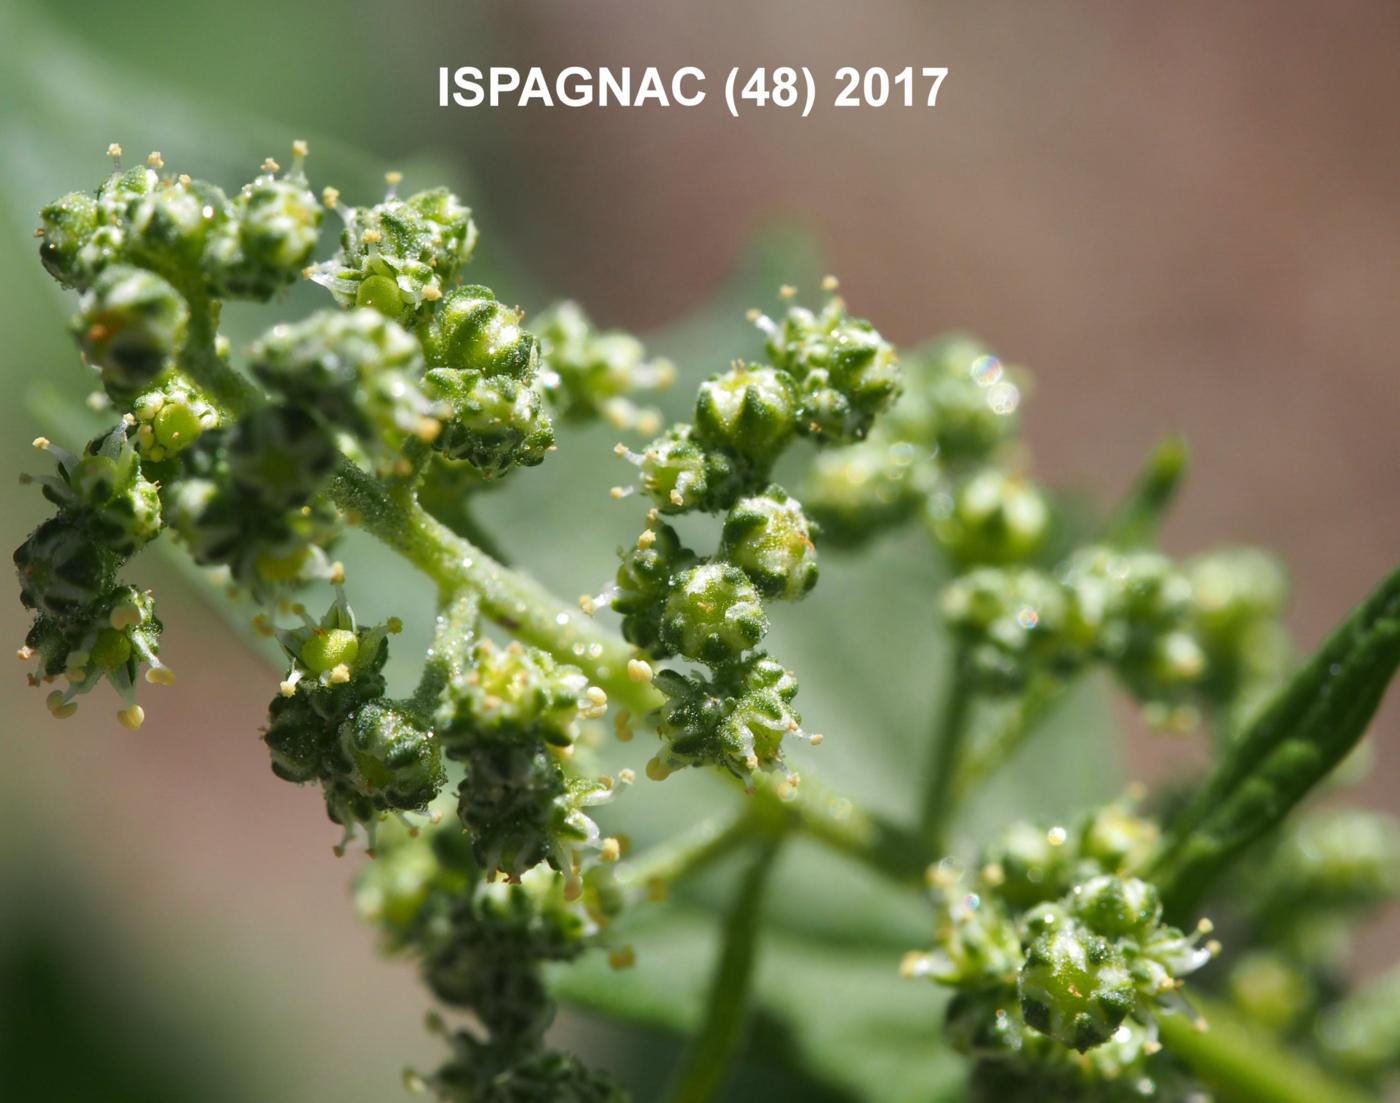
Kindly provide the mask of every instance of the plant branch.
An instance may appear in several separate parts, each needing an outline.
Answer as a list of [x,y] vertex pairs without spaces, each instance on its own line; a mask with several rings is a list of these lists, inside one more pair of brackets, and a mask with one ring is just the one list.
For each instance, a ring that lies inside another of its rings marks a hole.
[[436,619],[433,642],[426,654],[423,672],[412,699],[413,707],[429,721],[445,689],[457,677],[464,674],[468,652],[479,634],[480,601],[476,591],[465,589],[445,596]]
[[740,886],[739,893],[723,929],[721,955],[712,979],[703,1024],[682,1064],[670,1096],[671,1103],[705,1103],[716,1098],[728,1077],[734,1061],[740,1052],[747,1015],[766,885],[781,838],[764,839]]
[[332,500],[341,510],[447,590],[471,589],[479,595],[482,613],[527,643],[543,648],[561,660],[578,665],[617,702],[641,714],[659,705],[661,696],[647,684],[632,681],[626,668],[636,652],[619,637],[592,623],[578,608],[565,605],[529,576],[503,567],[474,544],[450,530],[420,507],[407,486],[391,492],[377,479],[343,459],[329,487]]
[[1295,1049],[1281,1045],[1276,1038],[1243,1021],[1223,1006],[1193,993],[1191,999],[1204,1012],[1210,1027],[1201,1031],[1185,1014],[1159,1015],[1157,1021],[1161,1037],[1170,1053],[1185,1063],[1222,1103],[1316,1103],[1322,1099],[1332,1103],[1375,1103],[1374,1098],[1328,1076],[1325,1072],[1298,1056]]
[[968,734],[973,697],[965,673],[965,657],[962,649],[954,647],[943,699],[934,730],[919,819],[919,832],[933,854],[941,854],[946,846],[946,836],[954,808],[954,782],[962,750]]

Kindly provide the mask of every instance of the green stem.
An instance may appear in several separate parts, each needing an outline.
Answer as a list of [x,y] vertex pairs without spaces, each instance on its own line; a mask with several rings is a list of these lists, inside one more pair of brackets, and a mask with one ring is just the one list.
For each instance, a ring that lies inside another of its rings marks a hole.
[[764,839],[740,886],[739,893],[723,929],[721,955],[711,983],[704,1020],[700,1030],[682,1064],[669,1097],[672,1103],[707,1103],[718,1096],[739,1053],[745,1029],[766,885],[781,838]]
[[965,673],[964,653],[956,647],[951,658],[949,675],[941,708],[933,734],[934,743],[927,771],[919,822],[920,834],[934,854],[941,854],[946,848],[946,837],[954,809],[954,778],[970,726],[971,707],[973,699]]
[[747,807],[708,818],[678,836],[673,837],[626,861],[618,868],[617,883],[626,891],[642,890],[656,897],[662,897],[671,886],[698,873],[754,838],[756,825],[751,807]]
[[620,638],[593,623],[578,608],[566,605],[529,576],[503,567],[474,544],[454,533],[420,507],[407,486],[392,492],[377,479],[347,461],[342,461],[330,485],[330,496],[340,509],[360,522],[366,530],[406,558],[446,590],[470,589],[479,595],[482,612],[520,639],[582,668],[615,701],[641,714],[659,705],[661,696],[647,684],[631,681],[627,665],[636,652]]
[[1047,722],[1068,694],[1069,687],[1067,683],[1048,677],[1037,677],[1031,681],[1025,692],[1017,702],[1011,715],[996,733],[973,753],[964,754],[957,764],[951,797],[955,805],[966,799],[977,787],[1014,757],[1029,740],[1031,736]]
[[216,342],[220,311],[219,304],[210,298],[202,288],[186,288],[184,292],[190,313],[185,344],[179,356],[179,368],[227,414],[237,417],[265,402],[267,398],[257,386],[218,355]]
[[1282,1045],[1273,1036],[1244,1021],[1222,1006],[1193,993],[1191,999],[1207,1017],[1209,1029],[1199,1030],[1188,1017],[1178,1014],[1157,1016],[1160,1035],[1169,1052],[1184,1063],[1224,1103],[1362,1103],[1375,1103],[1374,1098],[1328,1076],[1325,1072],[1297,1056],[1296,1050]]
[[775,797],[791,828],[801,831],[815,841],[902,885],[922,886],[925,872],[937,853],[926,845],[923,837],[861,808],[849,799],[831,792],[804,774],[800,788],[786,797]]
[[412,705],[429,722],[445,689],[455,679],[464,675],[469,651],[479,635],[480,601],[476,591],[464,589],[454,594],[446,595],[436,619],[433,642],[426,655],[421,677],[412,699]]

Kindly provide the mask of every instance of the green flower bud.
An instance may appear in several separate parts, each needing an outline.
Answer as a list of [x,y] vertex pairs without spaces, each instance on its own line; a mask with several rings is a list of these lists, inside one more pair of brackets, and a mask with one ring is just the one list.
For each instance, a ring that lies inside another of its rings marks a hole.
[[1031,484],[990,468],[974,476],[953,495],[937,494],[931,499],[930,513],[934,537],[959,564],[1003,564],[1021,562],[1030,558],[1041,548],[1048,533],[1050,518],[1049,509],[1042,493]]
[[185,544],[196,564],[227,566],[234,582],[251,590],[257,599],[268,601],[313,578],[331,578],[332,570],[326,551],[335,543],[343,523],[338,512],[319,498],[299,507],[282,508],[267,501],[247,484],[234,482],[229,473],[223,442],[230,434],[224,430],[213,430],[180,457],[187,473],[164,490],[165,521]]
[[313,269],[310,277],[330,290],[341,306],[367,306],[407,325],[413,325],[435,301],[441,299],[474,249],[477,233],[469,211],[445,188],[418,193],[406,200],[392,195],[374,207],[342,210],[346,223],[337,257]]
[[79,614],[113,587],[123,557],[95,541],[80,516],[66,512],[42,522],[15,552],[13,558],[19,577],[21,601],[27,608],[61,619]]
[[1289,831],[1263,871],[1266,887],[1263,908],[1287,908],[1295,920],[1304,912],[1360,910],[1384,904],[1400,896],[1400,822],[1390,815],[1360,808],[1340,808],[1310,813]]
[[951,631],[966,650],[971,672],[985,691],[1008,692],[1018,690],[1036,672],[1062,677],[1076,669],[1085,660],[1086,631],[1068,594],[1051,577],[1031,568],[1001,568],[985,567],[969,572],[946,587],[942,599],[942,611]]
[[338,455],[334,442],[312,414],[298,406],[266,406],[249,414],[234,426],[229,440],[228,453],[229,472],[235,484],[246,493],[271,506],[284,509],[301,506],[317,494],[334,468]]
[[941,984],[966,989],[981,989],[1006,985],[1023,963],[1020,933],[995,896],[970,890],[963,878],[953,874],[944,876],[941,867],[934,878],[937,934],[937,942],[932,953],[907,955],[901,971],[905,976],[927,977]]
[[294,629],[277,631],[276,636],[291,666],[279,689],[282,697],[305,697],[313,710],[326,721],[331,732],[358,707],[383,696],[386,684],[382,671],[388,657],[387,626],[359,627],[342,591],[337,587],[337,597],[319,621],[312,620],[300,604],[292,608],[302,619],[302,625]]
[[86,360],[98,370],[110,395],[122,402],[145,388],[172,364],[184,344],[188,313],[187,304],[172,285],[153,273],[121,264],[105,268],[83,295],[73,327]]
[[292,170],[281,179],[267,171],[243,188],[230,205],[230,217],[212,243],[205,263],[215,295],[266,301],[300,277],[318,242],[324,211],[305,181],[298,156]]
[[704,563],[686,569],[676,576],[661,621],[661,641],[667,647],[690,659],[714,665],[733,659],[757,645],[769,627],[757,590],[742,570],[729,564]]
[[664,745],[647,770],[657,780],[685,766],[718,765],[747,782],[755,770],[776,768],[782,764],[781,745],[784,735],[802,735],[800,719],[790,705],[798,690],[796,678],[780,664],[761,654],[720,669],[712,681],[667,669],[656,674],[655,685],[668,699],[654,716]]
[[432,733],[419,725],[402,710],[380,702],[371,701],[361,705],[342,722],[339,729],[340,750],[351,767],[347,778],[358,794],[371,799],[378,810],[423,811],[437,795],[445,780],[439,743]]
[[697,510],[712,512],[728,508],[740,493],[740,476],[733,461],[724,453],[702,446],[690,424],[680,423],[672,426],[638,455],[618,446],[618,453],[640,468],[641,488],[663,514],[676,514]]
[[845,447],[825,449],[815,454],[800,496],[807,510],[820,527],[822,542],[853,548],[911,517],[936,479],[937,471],[930,457],[908,442],[891,441],[878,433],[865,441]]
[[1155,823],[1132,814],[1130,806],[1116,801],[1097,810],[1087,817],[1080,831],[1079,852],[1084,860],[1095,863],[1106,872],[1119,873],[1144,870],[1157,853],[1160,841],[1160,831]]
[[1022,388],[1016,374],[977,342],[955,336],[906,357],[906,397],[891,414],[892,431],[901,438],[937,447],[941,459],[952,465],[982,464],[1015,435]]
[[160,533],[162,513],[157,487],[143,476],[137,452],[127,436],[126,425],[121,425],[89,443],[81,456],[74,456],[41,438],[42,448],[58,457],[59,476],[39,478],[45,497],[70,513],[88,530],[92,540],[114,555],[125,559]]
[[318,780],[330,770],[327,761],[332,751],[336,726],[320,715],[307,695],[284,696],[279,694],[269,705],[269,721],[263,737],[271,755],[273,774],[296,785]]
[[1095,933],[1109,938],[1138,937],[1150,931],[1160,921],[1162,909],[1159,895],[1153,886],[1136,878],[1123,878],[1105,874],[1074,885],[1070,898],[1074,915]]
[[97,228],[98,220],[97,202],[92,194],[75,192],[64,196],[45,206],[40,213],[40,258],[46,270],[64,287],[84,285],[93,275],[84,262],[83,248]]
[[742,499],[731,508],[724,522],[721,555],[746,573],[760,593],[767,597],[795,601],[805,596],[817,582],[818,566],[809,524],[798,501],[776,486],[770,486],[762,496]]
[[1272,1031],[1283,1033],[1290,1031],[1315,1002],[1316,996],[1309,978],[1297,965],[1270,951],[1258,950],[1242,955],[1232,966],[1227,983],[1231,999],[1248,1016]]
[[1135,1006],[1136,998],[1133,982],[1121,952],[1106,938],[1073,924],[1054,929],[1035,939],[1026,950],[1025,961],[1017,979],[1023,1017],[1030,1027],[1081,1053],[1107,1042]]
[[477,372],[487,376],[505,375],[523,381],[533,378],[539,367],[539,339],[521,328],[521,313],[498,302],[492,290],[479,286],[468,286],[453,291],[439,306],[423,338],[423,347],[432,366]]
[[1354,995],[1331,1006],[1321,1015],[1316,1033],[1319,1044],[1330,1062],[1354,1076],[1370,1078],[1382,1077],[1394,1070],[1400,1050],[1400,974],[1391,972],[1368,982]]
[[766,469],[791,439],[797,427],[797,401],[790,376],[769,367],[737,365],[726,372],[712,377],[700,385],[695,412],[695,434],[703,444],[724,449]]
[[67,686],[50,694],[47,706],[55,716],[69,716],[76,707],[73,699],[107,681],[127,705],[117,715],[125,727],[137,729],[144,720],[144,712],[136,703],[136,687],[141,665],[147,665],[146,681],[168,685],[174,677],[158,658],[161,623],[155,615],[152,596],[128,586],[117,586],[87,608],[61,621],[41,616],[31,630],[21,657],[37,655],[43,678],[65,677]]
[[406,330],[371,309],[353,309],[345,312],[321,311],[299,323],[279,325],[268,331],[251,348],[252,371],[264,384],[283,395],[290,404],[316,410],[323,417],[385,451],[397,450],[409,433],[435,433],[438,425],[429,419],[435,408],[420,389],[423,361],[419,343]]
[[129,222],[136,207],[159,186],[160,180],[154,169],[148,164],[121,171],[114,171],[100,186],[97,193],[98,219],[100,225],[122,226]]
[[625,1103],[629,1097],[605,1074],[588,1068],[572,1055],[550,1050],[532,1054],[499,1069],[499,1056],[494,1061],[484,1052],[488,1048],[464,1032],[456,1034],[457,1055],[437,1071],[428,1082],[444,1103],[603,1103]]
[[833,297],[819,315],[799,306],[790,309],[782,324],[771,332],[765,349],[774,366],[796,380],[801,397],[800,431],[831,441],[848,442],[864,438],[877,415],[891,406],[900,391],[901,377],[894,350],[867,321],[848,316],[843,300]]
[[544,410],[540,394],[534,386],[506,375],[488,376],[474,371],[434,368],[426,374],[426,392],[444,407],[446,414],[434,445],[446,458],[468,462],[485,479],[500,477],[516,466],[538,466],[554,445],[553,425]]
[[539,970],[544,962],[573,960],[585,949],[593,930],[579,909],[566,898],[566,880],[541,869],[525,875],[519,884],[477,882],[472,890],[458,896],[425,947],[424,974],[431,988],[444,1002],[473,1012],[493,1043],[481,1056],[498,1060],[504,1055],[534,1050],[552,1019],[554,1009]]
[[589,681],[577,667],[559,663],[547,652],[515,642],[502,649],[486,638],[473,647],[465,673],[449,687],[453,717],[443,736],[451,755],[483,735],[524,743],[535,739],[557,747],[567,747],[578,737],[580,720],[600,717],[606,707],[606,695]]
[[674,653],[660,643],[661,621],[667,599],[674,585],[675,575],[695,563],[695,554],[682,545],[674,529],[665,523],[656,523],[644,531],[637,543],[622,552],[611,603],[613,609],[622,615],[622,633],[627,641],[660,659]]
[[565,874],[574,868],[578,850],[601,844],[601,832],[584,809],[611,799],[614,791],[610,782],[566,777],[554,752],[540,740],[485,734],[470,741],[460,737],[447,746],[450,755],[464,764],[466,775],[458,790],[458,816],[471,838],[474,858],[488,877],[500,871],[515,879],[542,862]]
[[674,379],[675,367],[667,360],[647,360],[641,342],[626,332],[597,332],[578,303],[561,302],[538,316],[533,327],[541,341],[546,391],[554,407],[568,420],[589,420],[602,417],[618,428],[640,427],[647,418],[627,397],[635,392],[662,389]]
[[996,868],[997,895],[1016,909],[1025,909],[1039,903],[1058,899],[1069,890],[1077,855],[1065,829],[1058,827],[1047,829],[1019,820],[1010,825],[987,851],[986,862]]
[[179,283],[199,272],[207,243],[218,235],[231,216],[230,205],[223,191],[211,183],[181,178],[161,181],[130,207],[127,218],[125,256],[132,262]]
[[168,378],[158,386],[139,395],[132,401],[132,414],[137,420],[136,444],[143,458],[159,463],[178,455],[197,441],[204,432],[219,426],[219,414],[214,405],[190,384],[177,376]]

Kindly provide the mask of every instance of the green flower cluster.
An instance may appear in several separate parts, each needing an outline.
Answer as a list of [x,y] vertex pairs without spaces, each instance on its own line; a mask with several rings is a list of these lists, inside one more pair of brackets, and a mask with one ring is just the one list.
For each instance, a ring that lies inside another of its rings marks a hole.
[[[1204,921],[1189,935],[1164,923],[1156,888],[1135,876],[1156,852],[1156,827],[1119,803],[1085,817],[1072,829],[1015,823],[988,849],[978,870],[970,876],[949,859],[930,870],[938,926],[934,950],[906,957],[905,975],[926,977],[957,990],[947,1012],[947,1031],[956,1046],[978,1062],[982,1083],[1003,1085],[1007,1098],[1041,1098],[1035,1092],[1057,1082],[1076,1081],[1080,1092],[1119,1081],[1138,1090],[1156,1085],[1152,1098],[1188,1099],[1189,1093],[1163,1095],[1160,1082],[1177,1084],[1156,1040],[1153,1013],[1179,1014],[1187,1010],[1178,993],[1184,979],[1219,952],[1216,943],[1199,944],[1211,926]],[[1019,1078],[1025,1086],[1014,1093],[1007,1085]]]
[[425,812],[446,781],[440,742],[411,703],[386,701],[383,668],[388,659],[387,633],[398,630],[397,622],[368,628],[359,626],[339,586],[335,600],[320,621],[312,620],[299,605],[293,608],[304,621],[300,627],[276,633],[291,666],[271,704],[264,739],[271,753],[273,773],[296,784],[316,782],[322,787],[330,819],[345,830],[336,852],[341,853],[359,825],[365,829],[373,848],[377,824],[387,813]]
[[[549,963],[571,961],[600,940],[610,914],[603,867],[588,876],[584,893],[572,892],[564,875],[541,866],[510,882],[493,881],[476,861],[468,837],[449,827],[429,827],[419,835],[393,825],[382,832],[380,858],[364,869],[357,880],[356,903],[363,917],[381,928],[388,949],[417,957],[427,984],[445,1004],[471,1012],[483,1033],[458,1032],[448,1035],[453,1057],[429,1077],[409,1076],[412,1087],[431,1087],[440,1098],[451,1101],[611,1103],[625,1098],[611,1082],[567,1055],[547,1048],[543,1038],[556,1010],[544,982],[543,969]],[[431,1024],[444,1035],[448,1032],[434,1016]]]
[[144,477],[138,455],[125,423],[89,443],[81,456],[74,456],[41,437],[35,445],[57,459],[58,473],[35,480],[59,511],[35,529],[14,554],[22,602],[36,617],[19,653],[22,660],[38,659],[38,670],[30,679],[32,685],[49,684],[62,676],[67,688],[51,690],[46,703],[55,717],[68,717],[77,709],[75,698],[107,680],[118,692],[124,705],[117,715],[127,728],[140,727],[145,713],[135,699],[137,677],[144,664],[148,681],[169,685],[174,677],[158,658],[161,622],[156,618],[152,596],[120,583],[117,575],[128,559],[160,532],[163,511],[156,486]]
[[818,454],[801,493],[829,543],[850,547],[861,546],[879,534],[922,515],[939,545],[959,564],[1019,562],[1035,554],[1045,542],[1049,518],[1044,496],[1034,486],[996,470],[1016,438],[1018,410],[1025,385],[1020,372],[1005,366],[980,343],[955,336],[906,355],[903,361],[904,388],[888,413],[859,442]]
[[[769,480],[774,463],[801,433],[823,442],[857,440],[898,394],[898,373],[893,351],[866,321],[850,318],[842,301],[833,297],[820,314],[793,307],[782,326],[767,320],[769,354],[775,367],[737,363],[700,384],[693,424],[677,423],[638,454],[619,444],[617,452],[641,470],[641,491],[655,503],[636,545],[626,550],[607,600],[623,617],[623,635],[647,657],[634,665],[638,677],[652,678],[651,662],[677,656],[709,668],[707,675],[662,671],[655,682],[667,699],[655,717],[664,746],[648,765],[648,776],[659,779],[684,766],[718,765],[748,783],[756,770],[782,768],[782,738],[803,733],[792,703],[798,689],[794,676],[757,648],[769,629],[765,600],[801,600],[818,580],[813,526],[797,499]],[[692,552],[661,516],[695,512],[723,515],[720,546],[712,557]]]
[[1288,589],[1274,560],[1252,549],[1227,548],[1178,565],[1162,553],[1097,545],[1078,550],[1055,572],[1027,566],[977,568],[956,580],[945,590],[941,611],[968,653],[973,674],[984,691],[1016,691],[1035,675],[1063,677],[1096,660],[1112,668],[1136,697],[1148,704],[1148,718],[1163,726],[1193,727],[1199,704],[1225,708],[1252,688],[1256,694],[1279,678],[1289,657],[1280,618]]
[[463,763],[466,774],[458,789],[458,815],[471,840],[476,862],[489,877],[501,871],[514,880],[542,862],[567,875],[575,888],[581,850],[600,850],[606,843],[585,808],[613,799],[619,780],[578,776],[567,767],[583,721],[604,715],[608,698],[575,667],[559,663],[543,651],[514,642],[502,649],[484,638],[470,650],[458,676],[449,681],[442,715],[442,738],[448,756]]
[[598,331],[578,304],[565,300],[536,317],[534,328],[542,343],[544,387],[553,405],[563,419],[579,421],[602,418],[617,429],[634,429],[652,435],[661,427],[658,411],[638,406],[630,397],[633,393],[656,391],[669,387],[675,378],[675,366],[665,359],[648,359],[640,340],[622,331]]

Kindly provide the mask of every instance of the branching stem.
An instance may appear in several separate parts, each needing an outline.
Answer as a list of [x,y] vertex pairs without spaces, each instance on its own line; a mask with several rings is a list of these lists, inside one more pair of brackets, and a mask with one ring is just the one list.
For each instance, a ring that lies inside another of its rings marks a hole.
[[781,844],[781,836],[763,839],[741,883],[737,897],[723,928],[720,958],[711,983],[702,1025],[682,1064],[669,1097],[672,1103],[707,1103],[719,1095],[739,1054],[747,1019],[762,911],[768,877]]

